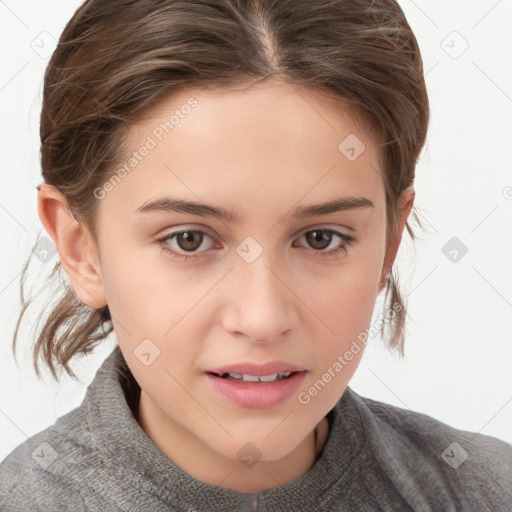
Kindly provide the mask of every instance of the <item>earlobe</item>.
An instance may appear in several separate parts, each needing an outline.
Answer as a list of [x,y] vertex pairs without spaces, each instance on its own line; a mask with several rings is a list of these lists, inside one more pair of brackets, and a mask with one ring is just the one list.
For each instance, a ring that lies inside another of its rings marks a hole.
[[398,220],[396,235],[394,239],[388,248],[387,253],[383,267],[381,280],[378,287],[379,292],[385,287],[399,248],[406,223],[412,209],[414,203],[415,193],[414,186],[412,185],[403,190],[398,202],[400,217]]
[[82,303],[92,308],[100,308],[107,304],[103,288],[100,268],[94,241],[88,229],[73,217],[69,209],[66,198],[53,186],[45,183],[40,186],[38,194],[38,213],[44,227],[56,246],[63,267],[78,297]]
[[411,185],[404,190],[401,195],[398,202],[399,208],[402,214],[402,226],[401,224],[402,232],[413,206],[415,197],[415,190],[413,185]]

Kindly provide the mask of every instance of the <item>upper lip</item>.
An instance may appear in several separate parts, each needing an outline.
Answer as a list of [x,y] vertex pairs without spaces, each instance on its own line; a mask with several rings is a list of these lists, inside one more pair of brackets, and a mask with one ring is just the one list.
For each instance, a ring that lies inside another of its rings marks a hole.
[[207,373],[223,374],[224,373],[233,373],[260,376],[272,375],[272,374],[280,372],[290,372],[305,371],[305,367],[281,361],[272,361],[267,363],[259,364],[248,362],[244,362],[221,366],[207,370]]

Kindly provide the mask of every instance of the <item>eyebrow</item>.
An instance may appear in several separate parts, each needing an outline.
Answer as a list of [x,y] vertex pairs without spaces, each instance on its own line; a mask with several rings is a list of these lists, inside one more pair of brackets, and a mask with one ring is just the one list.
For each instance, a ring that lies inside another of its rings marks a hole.
[[[137,208],[136,212],[140,213],[157,212],[172,212],[190,214],[206,217],[212,217],[234,223],[240,221],[240,217],[235,213],[220,207],[214,206],[192,201],[178,199],[169,197],[165,197],[147,202]],[[302,205],[298,207],[294,210],[294,216],[298,218],[307,218],[319,215],[324,215],[359,208],[374,208],[374,203],[369,199],[364,197],[344,196],[325,203],[306,206]]]

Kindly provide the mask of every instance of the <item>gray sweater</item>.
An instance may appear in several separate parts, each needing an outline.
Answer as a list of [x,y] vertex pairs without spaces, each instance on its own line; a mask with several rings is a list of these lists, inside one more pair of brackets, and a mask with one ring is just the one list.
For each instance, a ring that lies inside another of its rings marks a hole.
[[66,511],[123,512],[302,511],[491,511],[512,511],[512,447],[494,438],[453,429],[427,416],[363,398],[348,388],[328,416],[330,427],[326,445],[313,467],[299,479],[282,486],[251,495],[204,483],[188,475],[159,450],[142,429],[134,416],[140,391],[117,346],[99,369],[80,406],[58,419],[54,425],[28,439],[14,450],[0,465],[0,511],[51,512]]

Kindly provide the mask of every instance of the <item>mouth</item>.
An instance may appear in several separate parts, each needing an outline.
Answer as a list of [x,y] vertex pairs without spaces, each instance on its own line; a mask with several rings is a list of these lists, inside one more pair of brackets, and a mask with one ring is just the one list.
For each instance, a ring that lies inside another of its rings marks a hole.
[[249,382],[270,383],[279,381],[290,378],[294,374],[299,373],[296,371],[286,371],[284,372],[275,372],[271,374],[265,375],[257,375],[227,372],[216,373],[214,372],[206,372],[212,375],[224,379],[247,383]]
[[305,378],[308,371],[300,367],[281,363],[274,363],[265,365],[238,365],[234,367],[219,368],[205,372],[208,381],[215,391],[230,402],[247,409],[268,409],[279,405],[292,397]]

